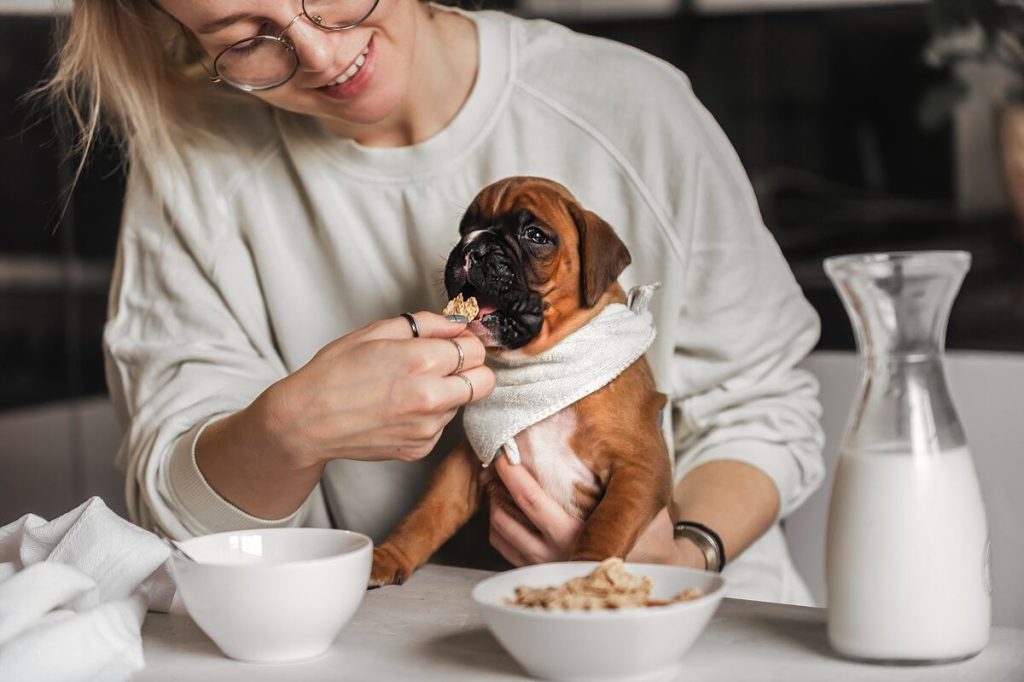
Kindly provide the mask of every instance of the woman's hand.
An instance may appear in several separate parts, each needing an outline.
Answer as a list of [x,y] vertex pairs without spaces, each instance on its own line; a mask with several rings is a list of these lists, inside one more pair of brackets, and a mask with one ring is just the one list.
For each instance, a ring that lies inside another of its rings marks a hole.
[[478,338],[466,330],[466,324],[448,321],[445,317],[427,311],[414,314],[421,338],[412,338],[409,322],[400,317],[377,322],[329,343],[304,366],[272,387],[257,400],[263,419],[279,446],[297,468],[314,466],[335,458],[414,461],[430,453],[445,426],[470,398],[470,388],[462,377],[451,375],[458,365],[459,353],[451,339],[455,339],[465,352],[462,373],[472,384],[473,402],[488,396],[494,390],[494,373],[484,365],[485,349]]
[[[497,505],[492,505],[490,519],[490,542],[509,562],[516,566],[568,560],[584,523],[564,510],[540,485],[525,467],[511,464],[505,456],[499,456],[494,463],[496,471],[517,505],[533,526],[526,527]],[[705,567],[703,556],[691,542],[674,540],[672,523],[667,508],[659,513],[642,534],[626,559],[633,562],[673,564],[701,568]]]

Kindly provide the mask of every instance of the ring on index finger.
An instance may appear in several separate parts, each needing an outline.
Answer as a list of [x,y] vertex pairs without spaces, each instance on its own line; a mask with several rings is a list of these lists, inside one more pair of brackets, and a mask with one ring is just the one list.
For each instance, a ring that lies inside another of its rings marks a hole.
[[449,374],[457,374],[463,369],[465,358],[465,354],[463,349],[461,345],[454,339],[447,339],[456,347],[458,354],[458,363],[456,368]]
[[407,312],[402,312],[401,316],[406,319],[409,324],[414,338],[416,338],[420,336],[417,324],[415,319],[412,314]]

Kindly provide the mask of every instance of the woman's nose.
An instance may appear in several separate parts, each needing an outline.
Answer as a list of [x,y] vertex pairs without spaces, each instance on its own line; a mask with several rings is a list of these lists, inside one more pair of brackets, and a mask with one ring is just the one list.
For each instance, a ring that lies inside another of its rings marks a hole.
[[316,27],[307,17],[303,17],[291,27],[288,33],[299,61],[299,67],[302,71],[315,73],[329,70],[333,66],[337,66],[335,57],[341,42],[336,34]]

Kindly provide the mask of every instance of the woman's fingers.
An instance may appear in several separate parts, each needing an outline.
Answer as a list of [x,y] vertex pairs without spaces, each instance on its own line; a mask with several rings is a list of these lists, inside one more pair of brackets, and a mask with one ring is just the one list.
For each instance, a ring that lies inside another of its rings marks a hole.
[[[408,355],[408,371],[441,376],[449,375],[456,371],[468,370],[484,364],[486,353],[485,348],[478,338],[471,334],[465,334],[456,338],[448,339],[423,339],[403,345]],[[461,347],[462,366],[459,367],[460,351]]]
[[391,364],[402,373],[427,374],[437,376],[443,376],[484,365],[486,350],[479,338],[466,330],[466,323],[451,323],[443,317],[432,313],[421,312],[415,315],[420,336],[414,341],[407,320],[401,317],[381,321],[366,328],[362,341],[385,341],[386,352],[392,355]]
[[487,397],[493,392],[495,385],[495,377],[492,370],[484,366],[464,371],[457,375],[445,377],[441,380],[448,399],[447,406],[460,406],[479,401]]
[[[335,340],[320,349],[308,363],[274,385],[271,398],[259,403],[267,406],[268,419],[289,435],[289,451],[301,452],[303,461],[318,461],[329,458],[417,460],[429,453],[458,409],[471,400],[485,399],[494,389],[494,373],[484,365],[485,349],[478,338],[466,330],[467,323],[452,322],[437,314],[420,311],[414,317],[420,338],[413,338],[410,323],[401,317],[378,321]],[[462,357],[461,373],[454,374]]]
[[493,372],[485,365],[453,375],[440,377],[424,377],[409,383],[407,388],[401,391],[396,399],[402,401],[397,411],[414,416],[437,415],[486,398],[494,390],[495,378]]
[[547,493],[525,467],[512,464],[506,457],[498,455],[495,462],[495,469],[511,495],[516,504],[529,520],[548,540],[557,546],[559,555],[567,554],[582,528],[582,522],[569,514]]
[[[466,329],[468,322],[454,322],[447,320],[444,316],[428,311],[420,311],[412,314],[420,338],[453,338],[463,333]],[[412,326],[406,318],[400,316],[383,320],[368,327],[364,339],[389,339],[396,340],[413,338]]]
[[531,564],[511,543],[492,527],[489,540],[491,545],[510,563],[514,566],[519,567]]
[[502,542],[503,546],[511,548],[515,554],[523,559],[526,564],[543,563],[553,561],[559,558],[549,544],[533,530],[525,526],[507,511],[495,504],[491,506],[490,521],[492,540],[496,535]]

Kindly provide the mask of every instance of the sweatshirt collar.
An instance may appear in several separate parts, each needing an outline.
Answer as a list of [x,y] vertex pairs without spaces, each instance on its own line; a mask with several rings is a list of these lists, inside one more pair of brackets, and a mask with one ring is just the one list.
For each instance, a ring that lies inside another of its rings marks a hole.
[[458,9],[435,6],[435,11],[456,11],[474,21],[477,27],[478,55],[477,75],[466,102],[445,128],[423,142],[403,147],[368,147],[325,130],[312,118],[278,110],[274,113],[284,144],[289,153],[300,158],[310,155],[322,158],[346,173],[367,181],[394,182],[414,180],[418,176],[431,175],[458,164],[488,133],[503,110],[513,83],[514,43],[511,37],[512,23],[501,13],[488,11],[466,12]]

